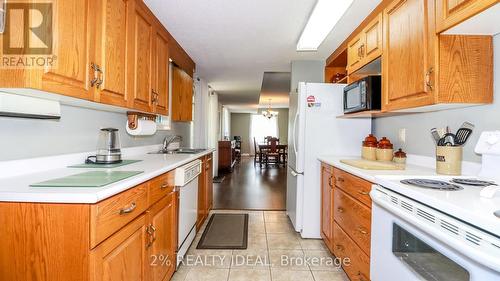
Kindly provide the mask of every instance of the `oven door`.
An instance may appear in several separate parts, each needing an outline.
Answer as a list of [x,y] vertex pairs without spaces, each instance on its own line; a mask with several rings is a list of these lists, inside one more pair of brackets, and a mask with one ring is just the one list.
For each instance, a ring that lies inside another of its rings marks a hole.
[[438,281],[468,281],[499,280],[500,274],[469,259],[452,248],[442,243],[408,223],[400,217],[390,212],[374,202],[372,210],[372,217],[371,264],[370,273],[372,281],[404,280],[408,281],[415,280]]

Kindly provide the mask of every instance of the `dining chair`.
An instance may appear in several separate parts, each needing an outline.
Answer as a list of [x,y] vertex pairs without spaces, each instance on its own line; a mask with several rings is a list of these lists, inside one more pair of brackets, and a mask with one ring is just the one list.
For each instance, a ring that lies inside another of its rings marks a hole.
[[253,136],[254,152],[255,152],[254,157],[254,165],[255,167],[256,163],[261,163],[261,153],[256,141],[256,138],[254,137]]
[[281,154],[277,146],[278,146],[278,138],[271,137],[268,141],[269,149],[265,150],[263,154],[264,159],[263,160],[265,164],[266,168],[270,163],[280,165]]

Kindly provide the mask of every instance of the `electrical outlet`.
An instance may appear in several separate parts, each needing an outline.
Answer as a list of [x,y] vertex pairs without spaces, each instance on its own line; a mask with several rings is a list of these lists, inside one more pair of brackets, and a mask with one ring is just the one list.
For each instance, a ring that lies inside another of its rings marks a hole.
[[405,144],[406,142],[406,128],[400,128],[399,131],[398,135],[399,141],[401,144]]

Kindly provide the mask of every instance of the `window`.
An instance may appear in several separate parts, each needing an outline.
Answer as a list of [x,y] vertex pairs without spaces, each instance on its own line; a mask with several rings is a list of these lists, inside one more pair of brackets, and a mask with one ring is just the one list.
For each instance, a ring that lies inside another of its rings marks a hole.
[[251,118],[251,134],[252,138],[255,137],[255,139],[258,143],[263,142],[266,136],[271,136],[279,138],[278,121],[278,117],[273,117],[270,119],[258,114],[254,114]]

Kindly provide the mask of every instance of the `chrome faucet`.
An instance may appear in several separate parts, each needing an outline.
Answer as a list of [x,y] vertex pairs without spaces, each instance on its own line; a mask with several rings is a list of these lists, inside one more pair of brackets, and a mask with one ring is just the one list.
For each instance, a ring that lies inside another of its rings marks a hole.
[[165,137],[163,142],[163,146],[162,150],[166,152],[168,147],[172,142],[177,141],[181,142],[182,141],[182,137],[177,135],[169,135]]

